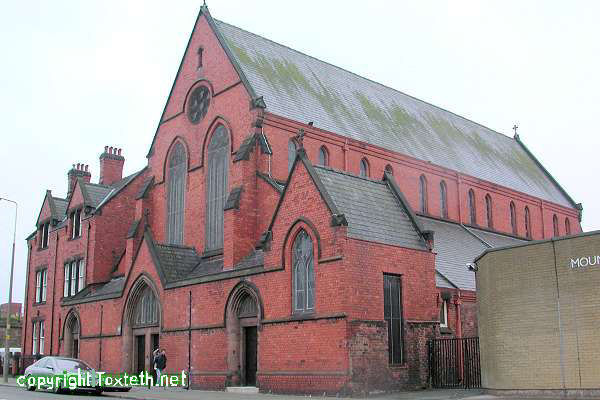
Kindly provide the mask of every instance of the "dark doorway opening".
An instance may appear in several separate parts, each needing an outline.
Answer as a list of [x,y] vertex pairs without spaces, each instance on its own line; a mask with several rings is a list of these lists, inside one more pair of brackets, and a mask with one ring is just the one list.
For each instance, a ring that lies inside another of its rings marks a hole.
[[79,339],[73,339],[72,350],[72,357],[74,358],[78,358],[78,357]]
[[244,354],[245,358],[244,362],[245,372],[245,386],[256,386],[257,358],[257,329],[255,325],[251,327],[245,327],[244,330],[245,343]]
[[139,335],[135,337],[136,349],[136,375],[144,371],[145,371],[145,350],[146,344],[145,339],[145,335]]

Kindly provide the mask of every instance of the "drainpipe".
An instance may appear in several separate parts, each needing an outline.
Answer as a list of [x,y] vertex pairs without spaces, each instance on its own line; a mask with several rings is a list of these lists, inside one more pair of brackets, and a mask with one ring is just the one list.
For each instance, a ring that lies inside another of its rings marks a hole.
[[461,299],[460,290],[458,290],[457,297],[455,300],[456,310],[456,334],[457,338],[461,338],[462,336],[462,327],[461,306],[462,302]]
[[345,139],[344,145],[343,146],[344,164],[344,171],[348,171],[348,162],[347,158],[348,146],[348,139]]
[[458,207],[458,219],[461,224],[462,222],[462,214],[461,195],[460,186],[461,180],[460,176],[458,172],[456,172],[456,179],[457,193],[458,203],[457,201]]
[[[545,237],[545,233],[544,214],[544,201],[543,199],[539,202],[541,203],[540,207],[541,211],[541,215],[542,233],[542,239],[546,238]],[[533,232],[531,232],[532,234],[532,238],[533,236]],[[531,227],[530,225],[530,229],[531,231]]]
[[55,288],[55,284],[57,272],[57,260],[59,240],[59,230],[56,230],[55,258],[54,263],[53,279],[52,290],[53,291],[52,298],[51,319],[50,342],[50,355],[53,355],[53,343],[54,339],[53,335],[54,325],[54,319],[55,299],[55,295],[56,291]]

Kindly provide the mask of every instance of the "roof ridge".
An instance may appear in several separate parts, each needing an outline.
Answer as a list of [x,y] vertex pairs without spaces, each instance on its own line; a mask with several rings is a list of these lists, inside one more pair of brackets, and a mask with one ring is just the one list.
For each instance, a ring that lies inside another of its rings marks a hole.
[[365,177],[358,175],[352,174],[351,172],[337,169],[334,168],[329,166],[315,165],[312,166],[315,168],[326,170],[343,175],[345,175],[351,177],[368,181],[374,183],[385,185],[385,182],[382,180],[377,180],[369,177]]
[[503,137],[512,141],[514,138],[497,131],[471,119],[424,100],[382,83],[366,77],[334,64],[298,50],[286,45],[239,27],[234,25],[212,17],[215,22],[224,24],[252,35],[297,53],[328,65],[351,74],[355,76],[396,92],[433,107],[475,124]]
[[526,239],[517,237],[510,234],[497,231],[492,231],[484,229],[480,227],[474,227],[463,224],[457,221],[452,220],[448,220],[440,218],[431,215],[427,215],[416,213],[418,218],[426,219],[438,222],[443,223],[454,225],[461,227],[461,224],[465,228],[476,230],[506,238],[512,238],[510,239],[520,240],[524,242],[531,242]]

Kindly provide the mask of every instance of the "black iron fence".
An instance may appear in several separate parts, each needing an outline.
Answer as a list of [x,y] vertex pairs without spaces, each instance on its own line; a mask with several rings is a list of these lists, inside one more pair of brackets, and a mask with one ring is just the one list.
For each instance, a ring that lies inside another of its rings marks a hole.
[[477,336],[472,338],[460,338],[434,339],[429,341],[429,372],[431,385],[435,388],[461,388],[468,389],[481,387],[481,376],[479,352],[479,340]]

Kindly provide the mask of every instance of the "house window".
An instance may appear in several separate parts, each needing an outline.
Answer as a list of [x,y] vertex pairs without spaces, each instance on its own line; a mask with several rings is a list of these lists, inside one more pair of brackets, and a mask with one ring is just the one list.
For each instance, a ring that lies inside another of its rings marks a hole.
[[168,183],[167,194],[168,198],[167,225],[167,242],[170,244],[183,244],[184,217],[185,189],[187,166],[187,158],[185,148],[181,142],[176,142],[171,151],[168,168]]
[[447,328],[448,326],[448,305],[447,300],[443,300],[440,309],[439,322],[440,320],[440,328]]
[[38,351],[39,351],[38,347],[39,343],[38,330],[38,323],[34,321],[33,325],[33,329],[32,346],[32,354],[39,354]]
[[296,156],[297,148],[296,150],[296,145],[293,140],[289,140],[288,145],[288,174],[290,173]]
[[421,213],[426,214],[428,213],[427,189],[427,183],[426,179],[424,175],[421,175],[419,179],[419,195],[420,209]]
[[487,227],[489,228],[493,228],[493,220],[492,201],[491,197],[488,193],[485,198],[486,206],[486,219]]
[[515,235],[517,235],[518,231],[517,230],[516,213],[516,209],[514,204],[511,200],[510,207],[510,217],[512,232]]
[[403,344],[402,321],[402,305],[401,282],[401,277],[399,276],[384,274],[384,318],[387,324],[388,330],[388,338],[389,364],[401,364],[403,361]]
[[297,312],[305,312],[314,310],[315,306],[315,287],[313,245],[312,240],[305,230],[301,230],[295,240],[292,249],[292,258],[294,282],[294,310]]
[[32,353],[35,355],[44,355],[44,321],[33,322],[33,328]]
[[47,280],[47,268],[36,271],[36,291],[35,295],[36,303],[46,302]]
[[531,226],[530,213],[528,207],[525,207],[525,231],[527,239],[532,237],[531,232]]
[[71,227],[72,231],[71,238],[73,239],[77,238],[81,236],[82,211],[82,209],[79,209],[72,212],[70,217],[71,221]]
[[66,297],[73,296],[85,288],[85,261],[82,259],[75,261],[65,264],[64,268],[64,277],[65,275],[64,283],[63,296]]
[[393,176],[393,169],[391,165],[389,164],[387,164],[385,168],[385,171],[389,174]]
[[50,223],[49,222],[42,224],[40,227],[40,236],[41,234],[40,248],[44,249],[48,247],[49,239],[49,229]]
[[213,133],[207,148],[207,166],[205,186],[206,188],[206,211],[205,234],[206,241],[205,245],[206,251],[218,250],[223,248],[224,234],[224,208],[228,193],[228,176],[230,147],[229,143],[229,133],[224,125],[219,125]]
[[143,290],[134,309],[133,318],[133,327],[154,325],[158,324],[159,317],[158,308],[158,301],[152,289],[147,285]]
[[565,218],[565,231],[566,235],[570,235],[571,233],[570,220],[567,218]]
[[38,354],[43,355],[44,353],[44,344],[45,340],[44,333],[44,321],[39,321],[39,350]]
[[327,150],[325,146],[321,146],[321,147],[319,150],[319,165],[326,166],[330,165],[329,164],[329,155]]
[[559,230],[558,218],[556,214],[554,214],[553,217],[553,231],[554,237],[558,237],[560,235]]
[[363,158],[360,162],[360,169],[359,173],[361,177],[369,177],[369,165],[367,160],[365,159],[367,158]]
[[468,193],[468,205],[469,209],[470,223],[471,225],[475,225],[477,224],[476,219],[476,213],[475,196],[474,192],[471,188]]
[[440,186],[440,213],[442,218],[448,218],[448,214],[447,195],[447,187],[445,181],[441,181]]

